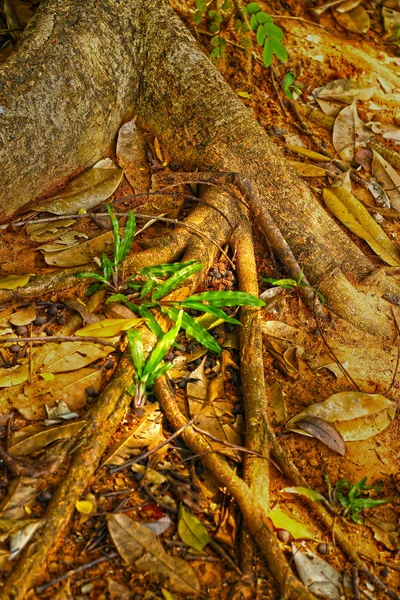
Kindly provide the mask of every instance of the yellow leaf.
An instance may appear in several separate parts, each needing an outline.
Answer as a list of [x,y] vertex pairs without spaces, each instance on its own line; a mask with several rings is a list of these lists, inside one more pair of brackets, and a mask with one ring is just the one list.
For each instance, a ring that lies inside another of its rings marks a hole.
[[238,93],[237,91],[237,95],[240,97],[248,99],[250,98],[250,94],[247,92],[243,91],[239,91]]
[[351,231],[367,242],[377,255],[385,262],[391,266],[400,266],[400,259],[396,249],[386,234],[354,195],[344,188],[325,188],[323,192],[323,199],[326,205],[333,214]]
[[92,502],[88,500],[81,500],[76,502],[75,506],[77,511],[82,514],[87,515],[91,514],[93,512],[94,506]]
[[292,145],[288,144],[287,147],[293,152],[301,155],[316,161],[325,162],[330,162],[331,160],[330,158],[314,151],[308,149],[300,146]]
[[156,156],[162,164],[164,162],[164,158],[163,158],[161,150],[159,141],[157,137],[155,137],[154,142],[154,147],[156,155]]
[[12,290],[21,287],[25,286],[29,281],[30,277],[34,276],[34,274],[27,274],[23,275],[10,275],[0,280],[0,289],[7,289]]
[[327,175],[326,170],[320,167],[299,161],[290,160],[289,162],[299,176],[306,177],[323,177]]
[[313,536],[303,524],[297,521],[288,515],[281,509],[278,507],[276,507],[267,514],[276,529],[284,529],[292,535],[294,539],[313,539]]
[[334,17],[341,26],[347,30],[356,33],[365,33],[369,30],[370,26],[370,18],[368,14],[362,6],[358,6],[347,12],[343,13],[338,12],[337,10],[333,10]]
[[76,335],[83,336],[89,336],[105,338],[115,336],[122,332],[138,326],[144,322],[145,320],[141,318],[135,318],[131,319],[106,319],[92,323],[76,331]]
[[49,373],[45,372],[47,373],[40,373],[40,376],[46,381],[50,381],[54,380],[55,376],[53,373]]

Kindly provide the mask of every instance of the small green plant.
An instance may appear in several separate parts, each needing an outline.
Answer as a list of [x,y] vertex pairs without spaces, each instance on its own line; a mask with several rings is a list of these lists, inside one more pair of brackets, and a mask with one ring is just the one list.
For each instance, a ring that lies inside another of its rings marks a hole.
[[129,210],[128,219],[125,228],[124,236],[121,238],[118,221],[108,204],[106,208],[110,216],[113,231],[114,251],[113,261],[109,259],[104,251],[99,262],[103,272],[102,275],[86,272],[77,274],[76,277],[83,278],[94,279],[97,283],[91,286],[91,292],[104,286],[108,287],[114,291],[118,291],[126,287],[128,281],[121,281],[119,270],[120,265],[126,258],[130,249],[135,236],[136,228],[136,221],[133,213]]
[[307,288],[311,289],[318,297],[321,303],[325,305],[325,299],[322,293],[315,289],[307,283],[302,281],[303,273],[301,273],[298,280],[290,279],[283,279],[267,278],[261,277],[262,281],[264,281],[274,286],[279,286],[286,289],[294,290],[300,287]]
[[361,514],[364,509],[368,509],[392,501],[392,499],[384,499],[379,500],[368,497],[371,490],[375,492],[381,491],[380,486],[371,486],[367,485],[367,477],[365,477],[354,485],[345,479],[340,479],[333,487],[326,474],[324,480],[328,489],[328,496],[329,502],[333,508],[337,510],[342,516],[347,517],[357,523],[364,523]]
[[137,407],[143,405],[156,380],[167,372],[174,365],[163,362],[165,356],[175,341],[181,327],[183,311],[181,310],[178,315],[175,325],[169,331],[163,335],[151,353],[146,360],[144,352],[144,347],[142,337],[137,329],[131,329],[127,334],[130,352],[132,361],[135,368],[134,383],[127,390],[134,398],[134,405]]
[[295,80],[296,78],[293,72],[288,72],[285,76],[283,83],[283,90],[285,94],[288,98],[293,99],[293,92],[294,92],[298,95],[302,94],[301,93],[301,84],[295,84]]
[[211,38],[211,45],[214,47],[209,57],[214,61],[215,61],[222,57],[226,52],[227,44],[226,40],[220,34],[221,25],[226,17],[226,11],[229,11],[233,6],[231,0],[225,0],[221,7],[217,7],[214,9],[207,10],[210,3],[205,0],[196,0],[196,12],[194,13],[193,20],[196,25],[198,25],[202,22],[203,18],[207,17],[209,21],[208,28],[210,32],[215,35]]
[[250,18],[250,27],[256,34],[257,42],[259,46],[263,47],[263,60],[265,67],[269,67],[272,63],[273,54],[284,63],[288,60],[288,56],[287,51],[282,42],[284,35],[282,29],[275,24],[273,18],[262,10],[259,4],[255,2],[251,2],[243,9]]

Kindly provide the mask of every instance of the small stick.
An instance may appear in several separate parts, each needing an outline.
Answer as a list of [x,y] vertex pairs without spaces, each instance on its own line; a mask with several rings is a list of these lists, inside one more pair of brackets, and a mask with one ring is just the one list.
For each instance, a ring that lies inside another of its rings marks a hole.
[[31,345],[33,343],[45,343],[49,341],[58,341],[62,342],[66,341],[77,342],[81,341],[92,342],[111,347],[116,348],[116,347],[112,342],[108,342],[100,338],[89,336],[47,336],[45,337],[21,337],[0,339],[0,343],[8,343],[27,342]]

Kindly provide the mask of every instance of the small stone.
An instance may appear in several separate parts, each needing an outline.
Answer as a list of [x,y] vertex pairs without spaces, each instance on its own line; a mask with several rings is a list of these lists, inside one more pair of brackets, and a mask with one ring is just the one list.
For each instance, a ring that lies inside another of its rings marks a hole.
[[243,410],[242,404],[241,403],[237,403],[234,405],[233,414],[241,414]]
[[287,544],[289,542],[290,538],[291,537],[289,532],[285,530],[281,529],[283,530],[279,530],[277,534],[278,539],[283,543]]
[[323,555],[327,554],[328,550],[328,544],[324,542],[321,542],[317,547],[317,552],[322,555]]
[[28,333],[28,328],[25,326],[17,326],[15,330],[15,331],[17,335],[22,337],[26,337]]
[[186,349],[188,353],[193,353],[196,349],[196,345],[194,344],[189,344]]
[[38,501],[39,502],[44,503],[48,502],[51,498],[52,497],[52,493],[48,490],[43,490],[43,491],[39,493],[36,497],[36,498]]
[[170,362],[172,362],[174,360],[175,356],[173,352],[171,351],[170,351],[166,354],[165,359],[166,360]]
[[88,593],[94,589],[94,584],[92,583],[87,583],[81,587],[81,592],[85,594]]
[[36,326],[40,326],[46,323],[47,321],[47,317],[43,316],[39,316],[33,321],[33,325]]
[[380,575],[385,578],[389,576],[390,574],[390,569],[387,567],[383,567],[380,571]]
[[17,344],[14,344],[10,346],[9,349],[12,353],[17,354],[21,351],[22,348]]
[[104,367],[106,370],[110,370],[114,367],[114,363],[112,359],[110,357],[106,362],[104,366]]
[[92,398],[97,396],[97,393],[94,387],[92,386],[85,388],[85,391],[87,395],[87,396]]
[[48,309],[47,312],[48,316],[53,317],[51,316],[55,316],[58,312],[58,310],[56,306],[55,305],[51,305]]
[[47,326],[44,330],[44,332],[47,336],[51,336],[53,335],[53,331],[48,327]]
[[56,318],[56,322],[60,325],[64,325],[66,322],[65,316],[61,314],[59,314]]
[[187,381],[184,379],[180,380],[177,384],[177,386],[179,389],[183,389],[186,388],[187,384]]

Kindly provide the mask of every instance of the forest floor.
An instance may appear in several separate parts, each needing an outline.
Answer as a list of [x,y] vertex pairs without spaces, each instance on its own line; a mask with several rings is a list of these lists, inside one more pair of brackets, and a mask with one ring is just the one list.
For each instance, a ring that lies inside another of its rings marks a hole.
[[[361,332],[331,313],[324,323],[303,305],[300,281],[273,285],[264,278],[283,279],[288,275],[276,263],[261,238],[255,247],[261,298],[265,378],[272,394],[268,417],[283,448],[304,477],[309,488],[325,496],[350,541],[381,581],[394,591],[400,589],[399,535],[400,439],[396,405],[400,397],[398,340],[383,340]],[[261,5],[283,31],[289,59],[285,64],[274,58],[272,70],[262,65],[262,48],[235,29],[235,17],[223,20],[218,33],[228,43],[216,66],[312,189],[320,203],[325,188],[351,191],[385,232],[390,243],[381,246],[375,234],[375,247],[340,225],[378,267],[385,264],[385,248],[396,259],[400,234],[400,170],[392,172],[371,149],[370,140],[380,142],[395,156],[400,138],[400,59],[395,33],[400,26],[399,0],[366,1],[343,13],[326,8],[317,24],[312,13],[293,0]],[[187,597],[173,578],[161,586],[159,566],[128,566],[127,540],[107,531],[106,515],[122,514],[141,524],[152,522],[168,555],[181,558],[195,570],[204,595],[224,600],[241,576],[238,556],[241,516],[230,496],[177,438],[160,447],[172,434],[154,397],[143,409],[128,408],[106,451],[106,455],[77,505],[67,537],[46,558],[46,566],[28,598],[59,599],[170,599]],[[0,474],[1,580],[5,580],[13,569],[12,548],[20,548],[36,523],[40,524],[48,504],[65,473],[65,467],[35,472],[23,467],[46,463],[49,444],[72,439],[72,451],[79,443],[79,425],[113,376],[125,344],[121,340],[112,347],[90,342],[52,340],[39,358],[34,355],[47,346],[24,339],[65,335],[72,318],[136,318],[135,314],[119,302],[100,305],[92,311],[86,307],[87,280],[78,280],[75,288],[3,304],[0,311],[0,416],[5,456]],[[165,359],[174,364],[168,375],[179,402],[191,416],[202,403],[215,404],[203,429],[233,447],[219,445],[240,472],[243,423],[237,327],[226,323],[210,323],[210,330],[222,349],[221,356],[182,334]],[[0,230],[0,287],[7,276],[36,275],[75,266],[87,271],[87,261],[113,245],[109,218],[64,218],[65,223],[36,221],[55,214],[43,209],[20,215],[13,224]],[[310,550],[344,574],[349,568],[331,530],[321,527],[296,487],[270,464],[269,510],[283,509],[282,521],[272,520],[281,546],[294,570],[292,552]],[[141,211],[143,199],[130,199],[136,191],[131,183],[155,174],[173,167],[157,139],[135,130],[132,144],[143,150],[137,168],[126,158],[130,180],[124,176],[107,201],[120,212]],[[345,455],[335,452],[336,434],[326,430],[316,438],[288,430],[285,423],[302,411],[339,393],[332,402],[332,421],[347,443]],[[200,290],[236,290],[235,255],[226,247],[217,257]],[[202,46],[211,54],[213,16],[205,16],[194,26],[194,4],[181,0],[174,5]],[[258,552],[255,563],[255,599],[280,598],[279,588]],[[360,489],[359,499],[390,500],[357,513],[346,493],[364,478],[370,489]],[[157,221],[138,237],[139,243],[172,232],[174,225]],[[12,4],[23,23],[34,12],[35,6],[15,0]],[[361,597],[382,598],[377,584],[360,581]],[[356,411],[353,397],[345,392],[373,395],[363,413]],[[295,99],[289,100],[281,86],[290,71],[295,77]],[[164,216],[175,218],[185,215],[193,204],[189,199],[181,209],[163,210]],[[318,105],[312,92],[336,80],[353,80],[359,84],[338,83],[319,95]],[[351,171],[339,169],[347,151],[353,152]],[[144,451],[150,451],[148,461],[124,464]],[[194,532],[201,536],[208,535],[211,541],[200,550]],[[315,108],[321,122],[308,119],[306,106]],[[0,50],[3,61],[13,46],[13,41]],[[179,190],[196,195],[196,186],[185,185]],[[356,33],[348,28],[366,28],[366,14],[370,21],[367,31]],[[105,194],[95,211],[104,212]],[[210,3],[207,9],[221,10],[220,3]],[[369,191],[375,182],[375,199]],[[176,579],[181,567],[174,565]],[[327,477],[337,495],[328,488]]]

